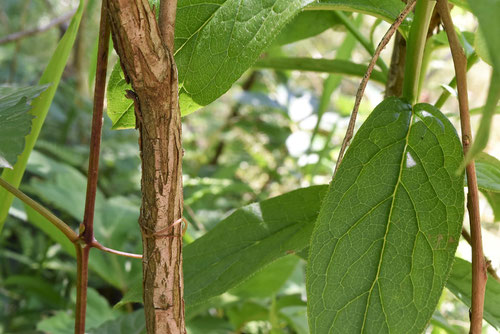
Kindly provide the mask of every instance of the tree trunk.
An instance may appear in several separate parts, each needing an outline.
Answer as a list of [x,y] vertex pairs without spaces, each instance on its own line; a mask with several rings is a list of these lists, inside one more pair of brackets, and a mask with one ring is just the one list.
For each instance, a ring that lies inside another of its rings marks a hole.
[[173,57],[159,31],[157,22],[147,0],[108,0],[108,5],[114,44],[127,80],[131,83],[134,91],[129,91],[127,96],[134,100],[142,163],[142,203],[139,223],[142,231],[143,249],[143,273],[144,303],[146,318],[147,333],[185,333],[182,266],[182,226],[181,221],[183,204],[182,187],[182,176],[181,117],[178,102],[178,90],[177,73]]

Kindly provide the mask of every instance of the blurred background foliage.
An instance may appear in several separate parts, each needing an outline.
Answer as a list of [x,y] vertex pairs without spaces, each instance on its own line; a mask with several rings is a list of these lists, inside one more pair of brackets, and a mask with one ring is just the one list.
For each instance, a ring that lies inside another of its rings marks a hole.
[[[184,242],[189,243],[209,230],[236,208],[302,187],[329,182],[353,104],[360,78],[319,73],[254,68],[247,71],[233,88],[214,103],[183,119],[185,217],[191,222]],[[21,189],[51,209],[76,229],[83,215],[92,106],[92,95],[97,39],[99,1],[90,0],[69,62],[24,177]],[[15,200],[0,240],[0,333],[71,333],[73,324],[72,316],[76,270],[71,245],[41,232],[37,227],[44,223],[40,216]],[[305,298],[305,261],[293,254],[272,263],[241,286],[187,311],[189,333],[308,333]],[[130,252],[141,252],[140,235],[137,223],[140,201],[140,162],[136,130],[111,130],[111,121],[105,116],[95,225],[97,239],[106,246]],[[101,253],[95,250],[91,252],[87,329],[94,333],[140,333],[143,329],[141,305],[126,303],[113,307],[141,276],[141,261]],[[371,55],[344,27],[336,14],[313,12],[297,19],[266,51],[264,55],[347,59],[366,65]],[[0,45],[0,83],[22,87],[36,84],[67,25],[66,21],[45,32]],[[0,37],[47,24],[52,20],[74,10],[77,2],[64,0],[2,0],[0,7]],[[454,74],[448,49],[436,47],[430,57],[420,101],[434,103]],[[439,309],[428,328],[429,333],[467,333],[468,309],[445,289]],[[487,202],[482,200],[481,207],[485,233],[486,253],[498,269],[500,229]],[[484,103],[490,67],[480,61],[469,74],[471,107],[479,107]],[[346,14],[373,48],[389,25],[368,16]],[[358,126],[383,97],[384,85],[371,81],[362,102]],[[469,12],[456,7],[452,13],[461,31],[476,31],[477,23]],[[457,100],[452,96],[442,109],[458,125]],[[463,258],[470,258],[469,246],[462,241],[458,252]],[[487,151],[494,156],[500,157],[500,147],[491,145]],[[392,45],[381,56],[387,65],[390,61]],[[122,317],[121,327],[105,321]],[[490,143],[499,143],[499,132],[493,134]],[[114,52],[110,57],[110,68],[117,58]],[[485,333],[495,331],[485,324]]]

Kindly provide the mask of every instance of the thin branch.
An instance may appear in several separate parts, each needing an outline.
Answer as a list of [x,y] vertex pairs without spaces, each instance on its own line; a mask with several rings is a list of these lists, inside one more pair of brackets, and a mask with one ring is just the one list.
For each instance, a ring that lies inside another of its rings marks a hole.
[[159,27],[160,33],[162,37],[163,42],[167,47],[172,54],[174,53],[174,38],[175,24],[177,4],[177,0],[160,0],[159,17]]
[[[470,320],[471,320],[470,333],[475,334],[481,333],[483,316],[484,298],[487,279],[486,265],[483,252],[482,243],[480,218],[478,189],[474,161],[471,161],[466,167],[468,194],[467,207],[469,212],[471,236],[472,258],[472,298]],[[467,59],[458,39],[450,13],[447,0],[438,0],[437,5],[449,42],[455,69],[457,85],[463,148],[465,154],[469,151],[472,135],[469,111],[467,89]]]
[[[490,275],[496,280],[499,282],[500,282],[500,278],[495,270],[491,265],[491,260],[486,256],[484,256],[485,262],[487,266],[487,270]],[[462,228],[462,235],[463,237],[468,243],[470,246],[472,243],[472,239],[468,231],[464,228]]]
[[75,312],[75,334],[85,334],[85,325],[87,301],[88,270],[88,266],[89,254],[91,247],[88,245],[82,248],[81,244],[75,243],[75,247],[77,259],[77,294]]
[[105,252],[131,258],[142,259],[142,255],[141,254],[137,254],[125,252],[120,251],[109,248],[108,248],[104,246],[98,242],[97,241],[93,241],[90,245],[92,247],[94,247]]
[[19,40],[23,38],[31,36],[40,33],[44,32],[55,26],[57,26],[68,21],[75,14],[76,9],[54,19],[47,24],[43,26],[29,29],[13,33],[4,37],[0,39],[0,45]]
[[356,121],[357,115],[362,97],[363,97],[366,86],[379,56],[382,51],[388,43],[392,36],[407,16],[414,8],[416,0],[410,0],[386,33],[377,47],[359,87],[357,92],[354,106],[343,142],[340,151],[334,173],[335,175],[342,160],[344,153],[352,138]]
[[4,188],[27,205],[47,219],[50,222],[64,234],[70,241],[74,243],[78,241],[79,237],[67,224],[57,217],[46,208],[42,205],[32,199],[21,191],[14,187],[9,183],[1,178],[0,179],[0,186]]
[[103,119],[103,110],[105,91],[108,57],[110,33],[110,26],[108,21],[107,6],[107,1],[102,1],[101,16],[98,45],[97,61],[95,83],[93,112],[88,173],[86,197],[83,225],[85,228],[83,232],[83,237],[87,245],[90,245],[94,240],[93,224],[94,218],[96,191],[97,191],[98,173],[99,159],[101,138]]

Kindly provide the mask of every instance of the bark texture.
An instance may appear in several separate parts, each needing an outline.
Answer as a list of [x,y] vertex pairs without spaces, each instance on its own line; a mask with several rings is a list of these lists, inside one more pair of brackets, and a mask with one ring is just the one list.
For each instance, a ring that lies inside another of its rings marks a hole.
[[186,333],[185,327],[182,270],[182,226],[179,222],[182,216],[183,199],[182,192],[182,175],[181,118],[178,101],[178,90],[177,73],[173,57],[161,35],[157,22],[147,0],[107,0],[114,44],[127,80],[131,83],[133,90],[128,92],[127,96],[135,101],[137,125],[140,134],[139,143],[141,151],[142,169],[142,203],[139,221],[142,230],[143,248],[143,280],[147,333]]

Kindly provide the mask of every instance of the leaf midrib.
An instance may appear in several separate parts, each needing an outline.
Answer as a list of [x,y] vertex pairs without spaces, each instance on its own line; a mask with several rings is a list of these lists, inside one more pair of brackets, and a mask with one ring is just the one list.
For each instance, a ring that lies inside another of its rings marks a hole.
[[[408,141],[412,126],[413,126],[414,112],[412,106],[411,116],[406,137],[405,138],[405,145],[402,153],[399,172],[398,177],[392,196],[392,201],[388,218],[386,230],[384,236],[384,240],[382,246],[381,253],[376,274],[373,282],[368,292],[368,299],[366,305],[361,332],[362,334],[364,331],[365,325],[370,302],[374,286],[378,282],[382,263],[384,255],[384,252],[387,241],[387,237],[391,224],[391,222],[396,196],[397,191],[402,181],[401,179],[404,165],[405,157],[409,143]],[[379,285],[379,294],[382,311],[384,315],[387,326],[390,326],[387,318],[387,313],[385,312],[383,300],[381,292],[381,288]]]

